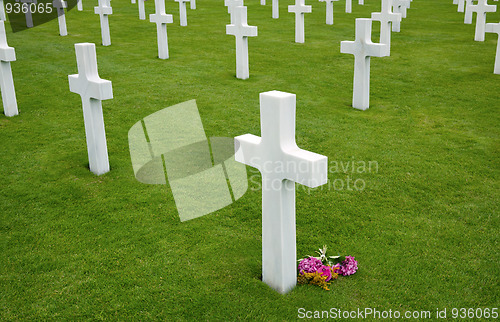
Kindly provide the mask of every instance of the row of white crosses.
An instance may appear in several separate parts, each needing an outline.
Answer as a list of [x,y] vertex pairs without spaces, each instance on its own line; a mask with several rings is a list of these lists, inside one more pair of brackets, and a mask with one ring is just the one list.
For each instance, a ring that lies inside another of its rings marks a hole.
[[472,0],[454,0],[453,3],[458,5],[458,12],[465,12],[464,23],[468,24],[472,24],[473,18],[473,13],[476,12],[476,24],[474,41],[485,41],[485,32],[492,33],[496,33],[498,36],[494,70],[494,74],[500,74],[500,23],[486,23],[486,14],[489,12],[496,12],[498,6],[494,5],[489,5],[487,0],[478,0],[478,4],[474,4]]
[[13,116],[18,115],[18,110],[16,97],[12,73],[10,62],[16,60],[15,49],[8,46],[6,36],[4,21],[2,20],[0,23],[0,88],[2,97],[2,101],[4,109],[4,114],[9,117]]
[[[186,3],[190,1],[190,9],[196,9],[196,0],[174,0],[179,3],[179,16],[180,26],[187,26],[187,16]],[[138,5],[139,17],[140,20],[145,20],[146,18],[145,7],[145,0],[137,0]],[[157,11],[158,13],[158,6],[155,0],[156,13]],[[136,4],[135,0],[132,0],[132,4]],[[163,11],[165,11],[164,7],[165,7],[163,4]],[[151,16],[150,14],[150,18],[151,20]]]
[[[361,18],[356,19],[355,37],[355,41],[342,41],[340,49],[341,53],[353,54],[355,59],[354,66],[353,95],[352,106],[357,109],[365,110],[369,108],[370,90],[370,57],[384,57],[390,55],[391,37],[391,29],[390,24],[400,23],[401,19],[401,13],[392,13],[391,9],[393,0],[382,0],[382,9],[380,13],[372,13],[372,19]],[[371,40],[372,26],[372,20],[380,21],[381,25],[380,38],[381,43],[373,43]]]

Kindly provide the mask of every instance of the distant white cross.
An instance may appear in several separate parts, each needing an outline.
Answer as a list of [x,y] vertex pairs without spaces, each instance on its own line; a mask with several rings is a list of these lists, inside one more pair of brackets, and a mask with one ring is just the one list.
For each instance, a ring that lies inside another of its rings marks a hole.
[[406,18],[407,16],[407,9],[410,8],[410,0],[393,0],[393,12],[401,14],[402,18]]
[[234,8],[235,8],[239,6],[243,6],[243,0],[225,0],[225,6],[227,6],[228,10],[229,15],[230,13],[230,20],[231,24],[234,24],[234,16],[233,18]]
[[261,0],[260,3],[262,5],[266,5],[266,0]]
[[31,8],[31,4],[37,4],[37,0],[20,0],[22,7],[22,8],[26,7],[24,5],[26,2],[27,6],[26,5],[27,9],[25,13],[26,23],[27,28],[32,28],[33,26],[33,21]]
[[346,0],[346,4],[345,11],[347,13],[352,13],[352,0]]
[[457,11],[460,12],[464,12],[465,8],[465,0],[458,0],[458,1],[457,5],[458,3]]
[[475,41],[484,41],[485,37],[485,32],[486,16],[487,12],[496,12],[496,5],[488,5],[487,0],[478,0],[478,4],[470,6],[470,12],[477,12],[476,18]]
[[364,5],[364,0],[358,0],[358,4],[360,5]]
[[311,13],[313,8],[309,5],[305,5],[305,0],[295,0],[295,5],[288,6],[288,12],[295,13],[295,43],[304,43],[305,39],[304,24],[304,13]]
[[467,24],[472,24],[473,17],[473,13],[471,9],[471,7],[473,4],[473,0],[465,0],[465,10],[464,23]]
[[131,3],[134,4],[136,3],[136,0],[131,0]]
[[84,0],[77,0],[77,10],[79,11],[83,11],[83,3],[82,1]]
[[145,9],[145,5],[144,1],[146,0],[137,0],[138,4],[139,19],[141,20],[145,20],[146,18]]
[[356,21],[356,36],[355,41],[341,41],[341,53],[353,54],[355,58],[354,70],[353,93],[353,107],[358,109],[365,110],[369,108],[370,86],[370,57],[383,57],[389,55],[389,45],[373,43],[371,39],[372,20],[358,18]]
[[196,0],[190,0],[190,9],[196,9]]
[[104,174],[109,171],[109,164],[104,122],[101,101],[113,98],[112,85],[110,81],[101,79],[98,74],[95,45],[90,43],[76,43],[75,47],[78,69],[78,74],[68,75],[70,91],[79,94],[82,100],[85,128],[90,171],[98,175]]
[[102,44],[103,46],[107,46],[111,45],[110,34],[109,26],[108,15],[112,14],[112,9],[107,1],[108,0],[99,0],[99,6],[95,7],[94,6],[94,10],[95,14],[99,14],[100,18],[101,32],[102,40]]
[[247,23],[247,8],[243,6],[234,7],[232,16],[234,20],[232,24],[226,26],[226,34],[235,36],[236,42],[236,77],[239,79],[245,79],[249,78],[249,69],[248,46],[248,37],[253,37],[257,36],[257,26],[249,26]]
[[6,36],[4,21],[0,21],[0,87],[2,99],[4,110],[4,114],[8,117],[14,116],[19,114],[18,111],[17,103],[12,73],[10,62],[16,60],[15,49],[8,46]]
[[380,21],[381,26],[380,33],[380,43],[388,45],[390,54],[391,36],[391,24],[400,23],[402,19],[401,14],[392,12],[392,0],[382,0],[381,7],[381,12],[373,13],[371,15],[372,20],[376,21]]
[[500,23],[487,23],[485,27],[485,31],[489,33],[496,33],[498,36],[497,46],[495,62],[494,73],[496,74],[500,74]]
[[272,0],[272,18],[274,19],[278,19],[279,17],[279,0]]
[[242,135],[235,138],[235,157],[237,161],[258,169],[262,176],[262,281],[280,293],[286,293],[296,285],[296,231],[295,208],[295,182],[313,188],[325,184],[327,180],[327,157],[301,149],[296,144],[295,135],[296,95],[277,91],[260,93],[260,106],[261,138],[251,134]]
[[61,36],[66,36],[67,34],[67,29],[65,15],[64,9],[68,7],[66,1],[58,0],[53,0],[52,5],[57,11],[58,17],[59,31]]
[[179,3],[179,10],[180,22],[180,26],[187,26],[187,15],[186,6],[186,2],[188,2],[191,0],[174,0]]
[[156,23],[157,27],[158,56],[161,59],[168,59],[169,57],[168,45],[167,30],[167,23],[173,23],[173,15],[165,13],[165,0],[155,0],[155,14],[150,14],[150,22]]
[[326,2],[326,24],[331,25],[335,24],[334,23],[333,6],[333,2],[336,1],[340,1],[338,0],[320,0],[318,1],[325,2]]

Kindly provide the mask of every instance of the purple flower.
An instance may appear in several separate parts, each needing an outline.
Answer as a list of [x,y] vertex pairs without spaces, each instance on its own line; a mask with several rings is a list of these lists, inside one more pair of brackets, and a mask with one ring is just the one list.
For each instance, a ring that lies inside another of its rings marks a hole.
[[323,265],[322,267],[317,270],[317,272],[321,273],[322,276],[327,276],[327,279],[324,281],[329,281],[332,277],[332,271],[330,266]]
[[342,263],[339,272],[340,275],[346,276],[354,274],[357,270],[358,269],[357,265],[358,263],[353,256],[346,256],[346,258]]
[[312,273],[316,272],[323,266],[321,260],[318,259],[313,257],[309,257],[304,259],[299,263],[298,268],[301,274],[306,273]]

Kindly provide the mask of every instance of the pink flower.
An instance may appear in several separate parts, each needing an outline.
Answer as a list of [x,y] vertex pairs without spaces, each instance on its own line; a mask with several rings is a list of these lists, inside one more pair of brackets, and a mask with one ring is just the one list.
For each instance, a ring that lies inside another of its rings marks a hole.
[[324,281],[329,281],[332,277],[332,271],[330,266],[323,265],[322,267],[317,270],[317,272],[321,273],[322,276],[327,276],[327,279]]
[[313,257],[309,257],[304,259],[299,263],[298,268],[301,274],[306,273],[312,273],[317,272],[319,268],[323,267],[321,260],[318,259]]
[[342,263],[340,269],[338,273],[341,275],[346,276],[354,274],[357,270],[358,269],[357,265],[358,263],[353,256],[346,256],[346,258]]

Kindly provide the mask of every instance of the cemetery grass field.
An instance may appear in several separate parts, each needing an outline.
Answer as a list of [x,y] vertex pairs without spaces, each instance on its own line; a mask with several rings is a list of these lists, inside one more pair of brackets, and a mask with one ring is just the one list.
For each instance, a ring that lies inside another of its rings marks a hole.
[[[112,46],[101,47],[99,17],[92,12],[97,1],[84,0],[84,12],[73,9],[66,16],[69,36],[59,37],[57,20],[14,34],[6,24],[8,44],[16,49],[17,60],[12,65],[20,115],[9,119],[0,113],[0,320],[149,320],[295,320],[301,307],[308,311],[374,309],[405,312],[447,310],[450,318],[452,308],[496,308],[500,305],[499,198],[500,146],[499,127],[500,75],[493,75],[497,36],[487,33],[485,42],[474,42],[474,25],[465,25],[452,0],[414,0],[399,33],[392,33],[391,57],[371,58],[371,109],[362,112],[351,108],[354,56],[340,53],[340,40],[354,40],[354,18],[366,18],[380,10],[380,0],[367,0],[363,7],[353,0],[353,14],[343,13],[345,2],[334,3],[335,25],[325,25],[325,3],[308,0],[314,11],[306,16],[305,44],[294,44],[294,16],[285,9],[294,2],[282,0],[279,20],[271,19],[271,4],[262,7],[257,0],[247,0],[249,25],[258,26],[258,37],[249,38],[250,79],[235,79],[235,38],[224,33],[230,19],[222,0],[198,0],[196,10],[188,10],[188,27],[179,27],[178,3],[168,0],[165,9],[174,16],[174,23],[168,25],[170,60],[157,59],[156,24],[138,19],[137,6],[125,0],[113,0],[110,21]],[[330,166],[328,187],[309,190],[296,187],[297,258],[305,257],[326,244],[332,254],[353,255],[360,262],[357,274],[337,279],[329,292],[314,286],[300,286],[282,296],[261,282],[261,193],[257,171],[248,167],[249,191],[233,204],[203,217],[180,223],[169,185],[144,185],[135,179],[129,154],[127,133],[132,125],[152,113],[181,102],[196,99],[207,136],[232,137],[247,133],[260,135],[259,92],[278,90],[297,94],[296,139],[299,147],[327,156]],[[77,73],[74,43],[96,42],[99,76],[112,81],[114,98],[103,103],[111,172],[97,177],[89,171],[80,95],[69,92],[68,75]],[[499,22],[499,12],[487,14],[487,22]],[[379,23],[374,22],[372,40],[378,42]],[[146,1],[146,15],[154,12],[154,1]]]

